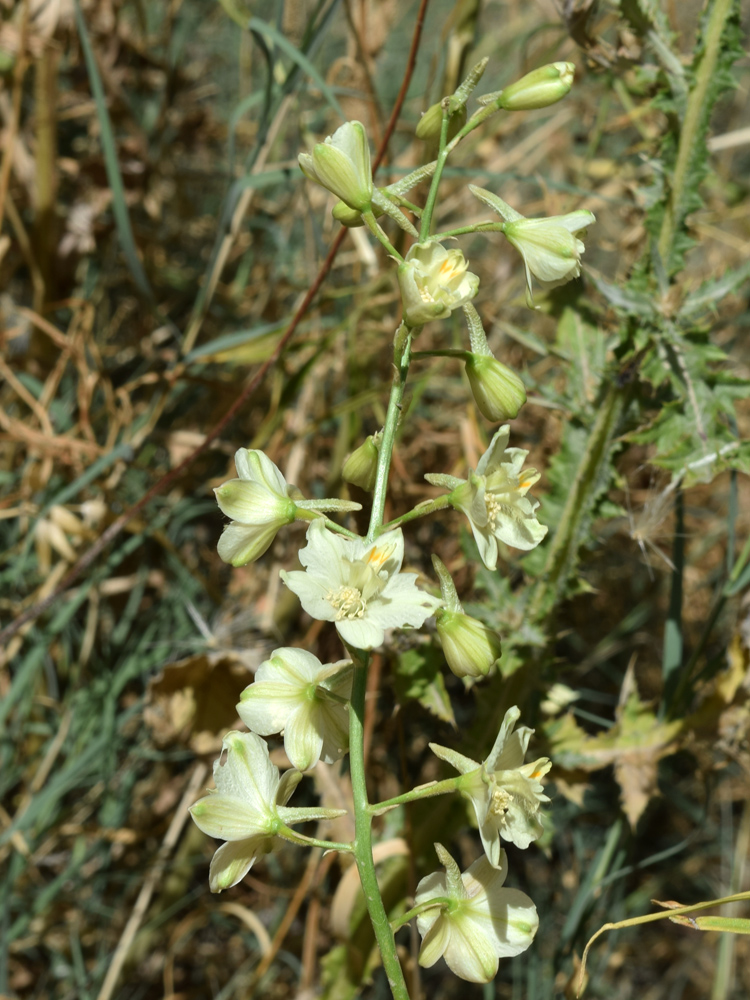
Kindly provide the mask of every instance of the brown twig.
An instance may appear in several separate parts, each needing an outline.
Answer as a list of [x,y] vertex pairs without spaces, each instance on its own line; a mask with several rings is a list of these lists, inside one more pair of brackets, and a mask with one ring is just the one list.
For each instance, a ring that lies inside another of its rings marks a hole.
[[[134,505],[113,521],[94,544],[82,556],[51,594],[45,599],[31,606],[0,632],[0,644],[5,643],[24,626],[48,610],[94,561],[106,547],[122,530],[154,498],[166,490],[209,446],[222,432],[258,387],[269,370],[279,359],[327,276],[346,234],[343,227],[336,237],[318,273],[273,353],[261,367],[223,417],[209,432],[203,442],[181,463],[165,475]],[[381,143],[373,163],[373,173],[382,161],[402,108],[415,66],[427,7],[430,0],[421,0],[403,81]]]

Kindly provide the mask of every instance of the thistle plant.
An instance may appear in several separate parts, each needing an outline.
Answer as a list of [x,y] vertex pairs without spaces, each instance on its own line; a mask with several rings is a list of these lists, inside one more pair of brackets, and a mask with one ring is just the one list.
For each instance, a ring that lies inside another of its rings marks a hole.
[[[435,471],[425,478],[446,492],[385,523],[389,469],[411,363],[445,355],[463,361],[477,408],[492,423],[512,421],[527,398],[521,377],[493,356],[475,305],[479,281],[453,237],[475,232],[502,233],[523,259],[530,303],[533,279],[549,287],[579,275],[583,229],[595,220],[589,211],[548,219],[525,218],[492,192],[471,186],[471,192],[501,218],[434,234],[433,223],[445,162],[459,143],[495,113],[548,106],[566,96],[575,71],[569,62],[542,67],[498,93],[480,99],[479,108],[467,118],[466,105],[486,66],[483,60],[456,92],[426,113],[420,135],[437,134],[437,157],[396,184],[379,189],[372,178],[368,138],[360,122],[349,122],[298,159],[305,176],[335,195],[334,217],[347,226],[366,225],[396,268],[403,315],[392,342],[394,372],[384,427],[363,442],[344,467],[344,477],[373,493],[367,534],[363,538],[329,516],[359,507],[343,500],[305,500],[262,452],[240,449],[236,456],[237,477],[215,491],[220,507],[231,520],[219,542],[219,556],[236,567],[260,559],[279,531],[296,520],[308,521],[306,543],[299,552],[300,570],[281,571],[282,580],[312,618],[334,625],[342,646],[342,660],[324,665],[311,650],[283,647],[273,651],[241,698],[237,711],[250,732],[229,734],[224,741],[225,759],[215,766],[216,790],[192,807],[199,828],[226,842],[215,854],[210,880],[214,892],[233,886],[280,839],[353,855],[392,994],[398,1000],[409,997],[396,948],[394,932],[414,918],[422,940],[419,963],[429,968],[442,957],[454,974],[470,982],[488,982],[496,975],[500,958],[516,955],[531,946],[539,921],[535,905],[522,891],[503,887],[509,864],[503,843],[526,849],[543,833],[544,777],[552,766],[546,757],[524,763],[533,730],[517,725],[521,711],[511,706],[485,761],[477,762],[450,748],[431,743],[431,751],[459,773],[380,802],[369,802],[363,737],[366,683],[373,650],[389,643],[392,630],[429,629],[432,617],[448,670],[477,684],[491,672],[500,655],[501,635],[464,611],[450,574],[436,553],[432,557],[440,588],[426,589],[413,573],[403,572],[404,525],[452,507],[467,516],[484,567],[496,572],[503,545],[525,552],[543,543],[547,530],[536,518],[540,502],[528,493],[541,474],[525,466],[527,451],[510,445],[511,427],[506,423],[496,431],[485,454],[465,479]],[[426,875],[418,885],[413,907],[389,921],[373,864],[373,820],[400,804],[453,793],[472,804],[484,853],[463,873],[444,846],[434,845],[443,870]],[[355,837],[347,844],[307,836],[291,828],[307,819],[334,819],[340,811],[286,805],[303,772],[348,752],[353,795]],[[468,349],[415,350],[423,326],[461,309],[467,322]],[[280,777],[262,738],[280,733],[292,768]],[[384,216],[402,228],[414,242],[402,256],[383,228]],[[411,188],[431,177],[429,192],[421,210],[404,199]]]

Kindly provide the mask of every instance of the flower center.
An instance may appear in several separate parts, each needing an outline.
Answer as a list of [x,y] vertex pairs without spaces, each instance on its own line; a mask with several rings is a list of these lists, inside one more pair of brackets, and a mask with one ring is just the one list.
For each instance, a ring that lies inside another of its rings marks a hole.
[[491,793],[490,810],[492,813],[501,817],[507,812],[512,802],[512,796],[504,789],[496,786]]
[[331,591],[326,595],[326,599],[336,611],[336,622],[345,619],[351,620],[363,617],[366,611],[366,602],[359,589],[349,586],[341,586],[337,592]]
[[497,497],[487,491],[485,498],[488,520],[488,528],[491,533],[495,531],[498,515],[500,515],[507,506],[498,501]]

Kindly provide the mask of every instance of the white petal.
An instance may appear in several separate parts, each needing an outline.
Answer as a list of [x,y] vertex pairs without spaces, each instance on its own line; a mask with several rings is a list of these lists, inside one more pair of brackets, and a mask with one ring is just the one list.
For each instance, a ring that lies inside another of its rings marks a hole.
[[530,946],[538,928],[539,918],[534,902],[523,892],[513,889],[501,889],[495,898],[490,898],[490,912],[495,942],[496,952],[499,957],[511,957],[521,953]]
[[313,577],[310,573],[302,571],[281,571],[280,576],[288,588],[298,596],[304,610],[316,620],[329,621],[335,621],[336,611],[325,597],[331,587]]
[[237,567],[241,566],[256,560],[266,552],[278,532],[278,527],[275,523],[262,527],[255,527],[233,522],[224,528],[217,547],[218,554],[223,561]]
[[367,650],[375,648],[384,642],[384,630],[370,615],[367,618],[350,620],[346,619],[335,622],[338,633],[345,642],[356,649]]
[[490,934],[482,921],[470,920],[467,914],[462,911],[451,923],[450,941],[444,955],[448,967],[461,978],[469,982],[484,983],[491,981],[497,974],[499,963],[490,922]]
[[229,841],[243,841],[249,838],[268,835],[272,821],[268,814],[253,808],[243,799],[221,794],[213,794],[201,799],[192,806],[190,811],[196,825],[209,836]]
[[218,892],[232,887],[242,880],[253,865],[264,842],[263,838],[252,838],[250,839],[226,843],[215,852],[211,863],[209,875],[209,884],[212,892]]
[[507,424],[500,427],[494,435],[487,449],[480,459],[477,465],[476,472],[479,475],[488,475],[500,466],[504,462],[508,460],[505,454],[508,444],[510,428]]
[[318,708],[321,713],[321,729],[323,736],[323,742],[320,755],[320,759],[329,764],[341,758],[348,748],[349,743],[348,712],[344,706],[322,705]]
[[316,764],[320,758],[323,741],[319,723],[319,714],[314,703],[309,701],[296,708],[289,718],[284,734],[284,747],[288,757],[293,766],[300,771],[307,771]]
[[430,968],[443,956],[451,941],[451,929],[448,921],[436,907],[436,911],[428,911],[418,917],[418,928],[423,937],[422,945],[419,954],[419,965],[425,968]]
[[217,502],[223,513],[234,520],[246,525],[261,526],[275,523],[277,527],[294,519],[294,506],[292,502],[270,491],[263,485],[239,479],[231,480],[214,490]]
[[[497,763],[509,742],[516,723],[520,717],[520,709],[516,706],[512,706],[506,711],[497,736],[492,748],[485,762],[485,766],[488,771],[494,771],[499,769]],[[519,759],[514,763],[509,763],[504,769],[521,766],[526,748],[525,745]],[[533,731],[528,730],[529,738]],[[528,736],[525,743],[528,745]]]
[[474,521],[470,521],[472,531],[478,550],[480,558],[482,562],[488,570],[493,571],[497,570],[498,550],[497,541],[487,528],[482,529],[476,525]]
[[221,758],[214,763],[214,779],[218,793],[245,800],[248,806],[259,812],[270,813],[275,802],[279,781],[279,772],[277,767],[271,763],[266,743],[256,734],[233,731],[227,734],[223,741],[223,749],[227,751],[226,762],[222,765]]
[[299,705],[301,696],[300,690],[286,683],[273,681],[262,681],[257,680],[242,692],[241,699],[236,708],[238,715],[249,730],[262,736],[267,736],[284,731],[290,716]]

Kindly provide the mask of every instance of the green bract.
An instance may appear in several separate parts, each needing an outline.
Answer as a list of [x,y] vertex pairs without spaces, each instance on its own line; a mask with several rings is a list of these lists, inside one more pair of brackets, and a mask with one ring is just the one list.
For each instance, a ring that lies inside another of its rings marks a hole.
[[329,764],[343,756],[348,746],[348,714],[346,702],[350,698],[352,679],[349,660],[324,665],[316,656],[304,649],[286,647],[277,649],[258,667],[254,682],[243,691],[236,711],[250,730],[262,736],[283,733],[285,751],[294,768],[305,771],[315,766],[320,759]]
[[479,277],[467,271],[468,265],[461,251],[456,249],[447,250],[437,241],[431,240],[424,243],[414,244],[409,250],[403,263],[398,268],[398,278],[402,300],[404,321],[408,327],[419,327],[433,319],[446,318],[455,309],[463,305],[476,295],[479,284]]
[[213,856],[209,878],[211,891],[218,892],[237,884],[247,873],[258,857],[271,849],[271,840],[290,825],[315,819],[334,818],[346,811],[321,808],[292,808],[285,805],[302,776],[299,771],[289,770],[281,778],[278,768],[270,762],[266,743],[255,734],[232,731],[222,740],[227,762],[222,765],[221,758],[214,763],[214,777],[216,790],[194,804],[190,811],[198,827],[210,836],[227,841]]
[[307,177],[329,190],[351,208],[361,212],[370,210],[373,191],[372,175],[369,146],[363,125],[356,120],[344,124],[323,142],[315,145],[311,154],[301,153],[298,158],[300,167]]
[[491,866],[485,857],[478,859],[462,874],[454,860],[441,844],[435,844],[436,851],[447,873],[436,872],[421,880],[417,887],[415,901],[418,906],[435,898],[435,906],[417,916],[417,927],[423,939],[418,964],[431,968],[442,956],[453,973],[468,982],[487,983],[497,975],[500,958],[518,955],[530,946],[538,928],[538,915],[532,900],[520,890],[502,888],[507,872],[507,860],[504,851],[499,866]]
[[491,864],[497,868],[504,860],[500,842],[501,838],[523,849],[543,833],[540,805],[549,800],[539,779],[549,771],[551,764],[547,757],[524,765],[525,754],[533,730],[523,726],[513,733],[513,728],[520,716],[520,710],[514,706],[507,711],[494,745],[487,759],[481,764],[451,749],[430,743],[430,747],[437,756],[449,763],[463,775],[459,786],[463,794],[472,801],[485,853]]

